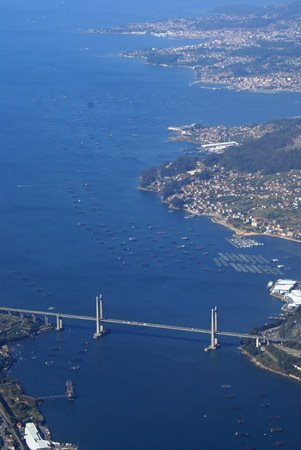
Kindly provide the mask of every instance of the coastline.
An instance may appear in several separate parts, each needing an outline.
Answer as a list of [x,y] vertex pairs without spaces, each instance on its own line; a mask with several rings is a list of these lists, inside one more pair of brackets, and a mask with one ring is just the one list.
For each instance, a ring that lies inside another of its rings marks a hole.
[[295,93],[300,93],[301,91],[300,89],[292,89],[294,88],[288,89],[267,89],[245,88],[240,88],[234,85],[229,84],[225,83],[211,83],[210,80],[206,81],[201,81],[197,80],[197,81],[192,82],[192,85],[196,85],[202,89],[217,90],[228,90],[236,92],[247,92],[259,94],[267,94],[271,95],[272,94]]
[[[251,237],[258,236],[278,238],[289,241],[301,244],[301,240],[289,237],[269,234],[257,232],[250,232],[244,231],[228,223],[222,219],[215,215],[207,214],[198,214],[194,211],[189,209],[190,208],[186,208],[182,210],[189,212],[191,215],[198,216],[202,216],[209,217],[212,222],[216,224],[221,225],[235,233],[236,237]],[[169,203],[167,202],[163,202],[167,204]]]
[[[289,237],[277,235],[263,233],[257,232],[252,232],[244,231],[228,223],[224,220],[213,214],[199,214],[192,210],[188,208],[182,208],[184,209],[174,207],[170,205],[169,201],[161,201],[165,204],[171,209],[188,212],[190,214],[196,217],[200,217],[202,216],[210,218],[211,221],[216,224],[221,225],[233,232],[236,236],[241,238],[246,237],[258,236],[267,237],[277,238],[292,242],[301,244],[301,240]],[[158,193],[158,192],[150,188],[138,186],[138,190],[145,192]]]
[[[10,371],[17,360],[13,354],[11,355],[8,346],[25,339],[34,337],[54,329],[52,325],[45,326],[41,321],[35,329],[35,323],[26,318],[27,322],[24,326],[24,322],[14,322],[18,327],[19,334],[15,337],[11,337],[9,327],[4,331],[4,335],[0,346],[1,350],[2,360],[6,362],[0,371],[0,416],[4,417],[9,430],[21,449],[25,449],[24,444],[21,440],[20,433],[15,425],[19,422],[24,423],[30,419],[40,425],[46,422],[39,408],[39,399],[26,393],[23,388],[22,384],[7,372]],[[19,398],[19,404],[23,406],[18,410],[15,403],[10,401],[17,395]]]
[[[212,82],[209,80],[196,80],[190,82],[190,85],[199,87],[200,89],[211,90],[223,90],[237,92],[246,92],[256,94],[266,94],[270,95],[290,93],[293,94],[297,94],[301,92],[301,88],[277,88],[279,89],[271,88],[261,88],[263,89],[252,87],[239,87],[230,83],[224,82]],[[155,63],[147,61],[147,57],[143,55],[129,55],[122,53],[121,54],[122,57],[132,59],[142,59],[146,65],[149,65],[155,67],[167,68],[186,69],[194,73],[195,69],[193,66],[177,65],[159,63]]]
[[[245,232],[237,228],[221,219],[217,216],[213,214],[199,214],[194,211],[187,208],[177,208],[173,206],[167,201],[161,201],[165,204],[171,209],[181,211],[189,212],[193,217],[202,216],[210,218],[211,222],[217,224],[221,225],[229,229],[234,232],[236,236],[240,237],[255,236],[270,236],[264,233],[252,232]],[[301,373],[299,377],[291,374],[287,374],[279,370],[276,370],[263,363],[258,361],[255,356],[254,356],[244,348],[240,345],[239,349],[242,355],[248,358],[252,364],[258,368],[286,378],[295,381],[299,383],[301,382]],[[271,237],[279,238],[290,241],[294,242],[301,243],[301,241],[296,239],[282,236],[271,235]],[[155,191],[146,187],[146,188],[139,187],[140,191],[150,192],[154,193]]]
[[[214,223],[219,224],[229,229],[234,232],[237,237],[245,237],[258,236],[269,237],[278,238],[289,241],[301,244],[301,240],[289,237],[269,234],[257,232],[247,232],[235,227],[232,225],[227,223],[221,219],[219,219],[215,216],[206,215],[212,219],[210,220]],[[188,211],[192,214],[190,210]]]
[[257,361],[255,357],[253,356],[246,350],[240,346],[239,349],[242,355],[249,359],[250,362],[255,366],[261,369],[268,371],[272,373],[295,381],[299,383],[301,382],[301,378],[299,378],[293,375],[284,373],[271,368]]

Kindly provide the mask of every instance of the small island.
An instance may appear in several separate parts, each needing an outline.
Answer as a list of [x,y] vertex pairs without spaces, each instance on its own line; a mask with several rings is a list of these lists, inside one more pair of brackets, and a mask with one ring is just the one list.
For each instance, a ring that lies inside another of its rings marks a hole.
[[207,215],[214,221],[229,228],[238,236],[262,234],[301,242],[301,118],[297,117],[265,123],[229,128],[223,126],[207,127],[196,125],[186,126],[170,130],[176,133],[176,139],[187,140],[196,146],[193,154],[181,156],[175,161],[162,164],[143,171],[140,178],[140,190],[158,192],[161,200],[171,208],[183,209],[193,215]]

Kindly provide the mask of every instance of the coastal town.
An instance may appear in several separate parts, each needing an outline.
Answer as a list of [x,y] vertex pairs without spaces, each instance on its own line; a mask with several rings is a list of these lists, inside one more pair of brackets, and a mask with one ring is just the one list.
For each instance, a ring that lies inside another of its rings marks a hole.
[[144,50],[123,52],[125,57],[144,58],[147,63],[164,66],[178,66],[192,69],[195,75],[195,83],[208,88],[217,88],[221,87],[229,89],[263,92],[301,91],[301,57],[300,53],[301,31],[300,19],[301,9],[299,4],[294,3],[288,5],[239,9],[229,7],[223,10],[214,11],[194,19],[188,19],[184,18],[155,22],[131,24],[124,26],[108,29],[93,28],[85,31],[89,33],[107,33],[145,35],[152,35],[158,38],[167,38],[198,41],[188,45],[182,45],[166,48],[148,48]]
[[300,150],[301,122],[299,117],[266,123],[228,128],[222,125],[207,127],[194,124],[181,127],[169,127],[169,131],[173,133],[170,139],[188,142],[196,146],[192,157],[184,156],[173,162],[164,163],[159,167],[146,170],[141,175],[140,188],[159,193],[162,201],[171,207],[185,210],[194,215],[207,215],[215,221],[233,230],[238,235],[251,234],[262,234],[301,241],[301,168]]
[[242,144],[250,140],[260,139],[260,138],[279,129],[279,123],[273,122],[264,124],[244,125],[233,127],[227,127],[224,125],[220,124],[213,126],[207,126],[194,123],[177,127],[171,126],[167,128],[170,134],[169,141],[187,142],[193,144],[195,144],[198,151],[205,151],[221,153],[228,146],[229,142],[233,145],[237,145]]
[[185,180],[185,184],[163,200],[172,207],[180,207],[194,215],[209,215],[213,220],[230,228],[238,235],[251,234],[262,234],[294,239],[301,241],[301,227],[300,214],[301,198],[300,194],[301,186],[301,172],[291,170],[287,176],[269,176],[259,173],[252,174],[213,168],[209,168],[210,179],[206,180],[199,179],[198,175],[205,169],[200,162],[197,168],[189,174],[182,174],[156,181],[147,189],[159,192],[172,180],[178,182]]

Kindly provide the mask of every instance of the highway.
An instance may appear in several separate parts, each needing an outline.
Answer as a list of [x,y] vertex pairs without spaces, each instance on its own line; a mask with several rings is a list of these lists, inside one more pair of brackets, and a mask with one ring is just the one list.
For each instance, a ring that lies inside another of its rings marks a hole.
[[[128,321],[116,319],[102,319],[103,323],[124,325],[129,326],[143,327],[147,328],[160,329],[185,332],[203,334],[211,334],[211,329],[206,329],[193,327],[189,327],[173,325],[161,324],[145,322],[133,321]],[[263,337],[259,335],[253,335],[245,333],[221,331],[217,331],[217,334],[223,336],[228,336],[233,337],[254,339]]]
[[[206,334],[211,335],[211,329],[164,324],[154,323],[150,322],[132,321],[117,319],[107,319],[103,318],[99,321],[104,324],[120,325],[133,327],[137,327],[185,332],[188,333]],[[83,315],[69,314],[50,311],[33,310],[16,308],[6,307],[0,307],[0,312],[29,315],[45,316],[59,318],[96,322],[96,317]],[[223,336],[233,337],[241,339],[243,338],[248,339],[263,339],[263,336],[234,331],[217,331],[216,335]],[[271,338],[269,342],[279,342],[279,340]]]

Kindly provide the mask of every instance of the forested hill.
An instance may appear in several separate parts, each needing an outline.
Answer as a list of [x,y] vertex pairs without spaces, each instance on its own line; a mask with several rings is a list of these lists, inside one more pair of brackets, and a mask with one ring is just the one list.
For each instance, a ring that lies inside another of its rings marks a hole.
[[301,117],[273,122],[274,130],[257,139],[252,139],[237,147],[230,148],[223,154],[219,156],[209,156],[205,163],[209,166],[216,164],[222,166],[226,169],[252,173],[258,171],[269,174],[288,171],[292,169],[301,170]]

